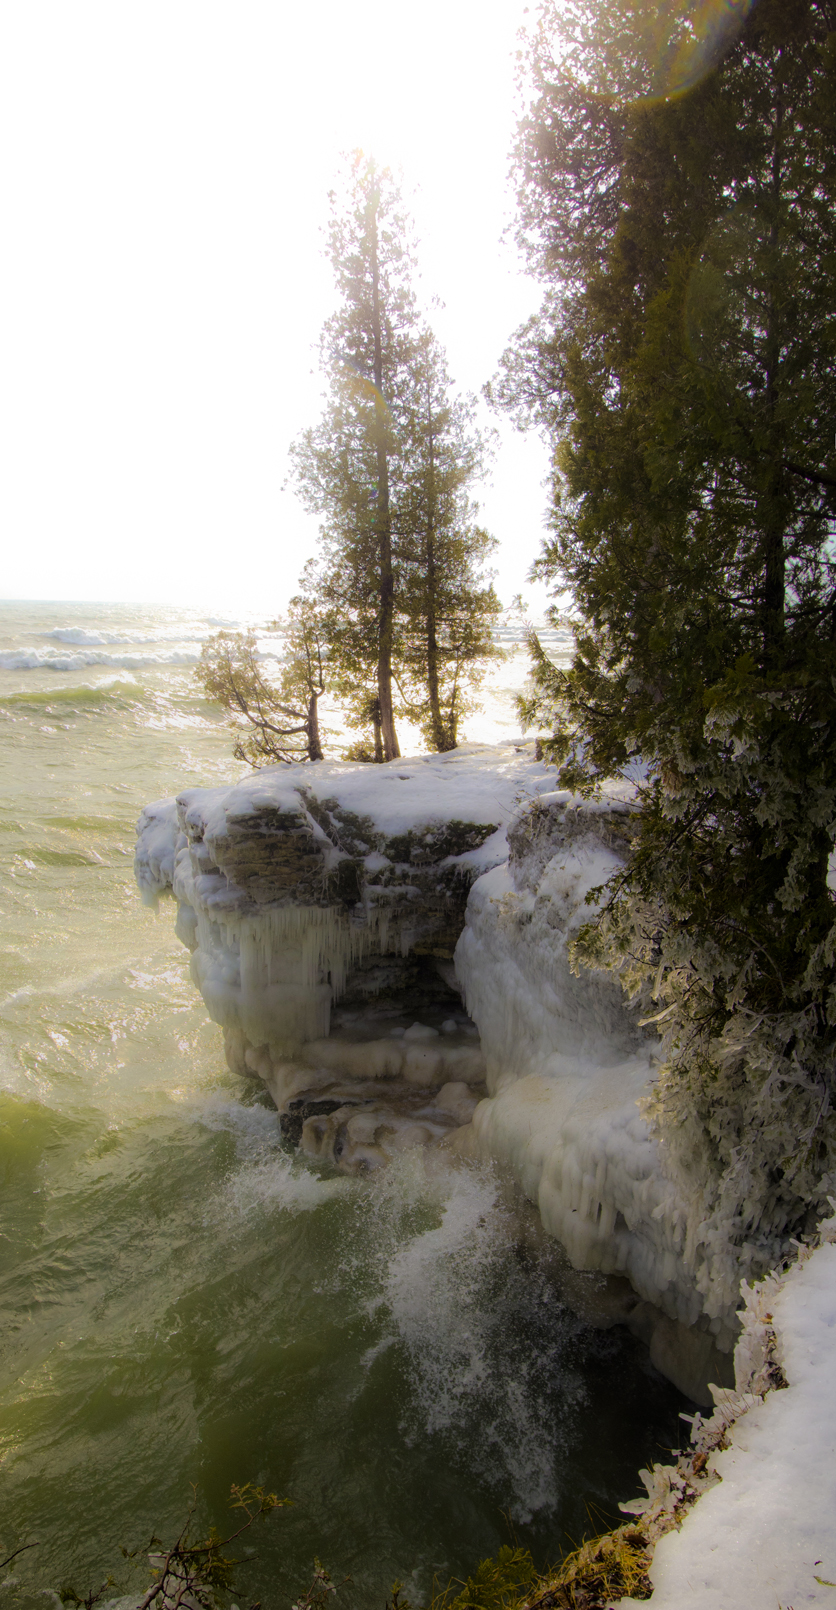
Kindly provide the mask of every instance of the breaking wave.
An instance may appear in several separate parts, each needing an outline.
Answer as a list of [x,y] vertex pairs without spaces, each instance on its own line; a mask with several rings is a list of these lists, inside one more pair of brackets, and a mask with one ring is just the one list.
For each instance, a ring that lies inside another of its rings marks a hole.
[[371,1203],[379,1252],[379,1293],[372,1306],[385,1315],[385,1336],[369,1353],[370,1368],[383,1350],[394,1345],[403,1351],[409,1388],[401,1427],[408,1441],[436,1440],[441,1455],[473,1472],[509,1506],[513,1521],[522,1524],[555,1507],[560,1496],[562,1455],[586,1393],[572,1353],[576,1324],[543,1271],[518,1256],[519,1227],[494,1175],[486,1169],[437,1166],[430,1172],[422,1154],[414,1151],[374,1181]]
[[0,651],[0,669],[12,671],[43,669],[62,672],[82,670],[97,666],[131,670],[140,670],[157,666],[184,666],[196,664],[199,656],[196,649],[172,649],[142,654],[130,653],[112,653],[101,649],[87,648],[69,654],[53,649],[16,649]]
[[63,684],[27,689],[19,689],[0,698],[0,706],[38,709],[54,707],[119,705],[140,691],[140,685],[130,672],[122,672],[106,678],[95,684]]

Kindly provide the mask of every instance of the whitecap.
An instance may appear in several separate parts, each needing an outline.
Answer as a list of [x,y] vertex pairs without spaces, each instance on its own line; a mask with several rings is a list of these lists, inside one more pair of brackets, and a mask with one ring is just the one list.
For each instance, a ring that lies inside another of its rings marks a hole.
[[219,1199],[219,1204],[236,1217],[245,1217],[257,1212],[280,1210],[293,1214],[315,1210],[345,1193],[352,1184],[345,1176],[327,1179],[321,1178],[283,1152],[277,1150],[268,1158],[243,1164],[229,1179]]
[[291,1212],[310,1211],[344,1192],[351,1184],[345,1176],[325,1180],[301,1159],[290,1156],[281,1148],[279,1118],[275,1109],[256,1103],[250,1105],[216,1091],[191,1098],[191,1105],[199,1121],[211,1130],[228,1132],[234,1135],[239,1164],[224,1186],[214,1206],[226,1216],[243,1217],[255,1211],[279,1208]]
[[118,653],[108,652],[102,649],[89,648],[70,654],[51,649],[29,650],[16,649],[0,651],[0,670],[44,670],[63,672],[84,670],[97,666],[131,670],[141,670],[161,666],[190,666],[197,663],[198,656],[194,649],[171,649],[141,654],[126,652]]

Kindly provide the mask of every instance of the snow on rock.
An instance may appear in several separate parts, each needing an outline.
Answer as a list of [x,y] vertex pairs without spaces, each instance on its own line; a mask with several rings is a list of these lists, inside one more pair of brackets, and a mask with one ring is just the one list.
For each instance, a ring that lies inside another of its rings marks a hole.
[[262,1077],[287,1121],[287,1132],[308,1151],[349,1171],[378,1165],[406,1145],[435,1142],[470,1119],[485,1068],[456,987],[452,960],[471,884],[483,871],[508,857],[505,826],[518,806],[547,790],[553,776],[534,755],[533,746],[510,743],[376,765],[330,762],[259,770],[231,788],[193,789],[145,808],[138,827],[136,875],[146,901],[170,891],[178,903],[177,933],[192,952],[192,974],[211,1015],[224,1029],[227,1058],[233,1070]]
[[[461,927],[468,888],[477,875],[507,857],[505,825],[521,798],[535,798],[551,781],[544,765],[534,759],[532,745],[466,746],[450,753],[375,766],[336,762],[271,768],[249,775],[234,787],[186,790],[174,801],[161,801],[144,809],[137,829],[136,875],[145,898],[152,902],[168,890],[192,915],[184,920],[202,950],[231,945],[251,942],[263,950],[306,948],[307,970],[323,985],[329,973],[333,996],[340,995],[347,963],[369,949],[403,955],[423,949],[450,959]],[[246,993],[245,965],[237,958],[240,989]]]
[[[836,1608],[836,1220],[822,1225],[822,1243],[812,1254],[803,1249],[798,1262],[782,1277],[773,1276],[747,1292],[747,1314],[735,1357],[737,1390],[730,1394],[717,1393],[718,1415],[726,1417],[721,1446],[708,1459],[705,1473],[712,1485],[685,1516],[680,1529],[660,1538],[650,1571],[654,1610],[752,1610],[763,1605],[795,1610],[808,1605]],[[764,1337],[771,1333],[781,1377],[770,1382],[768,1361],[764,1364]],[[707,1428],[697,1426],[698,1441]]]

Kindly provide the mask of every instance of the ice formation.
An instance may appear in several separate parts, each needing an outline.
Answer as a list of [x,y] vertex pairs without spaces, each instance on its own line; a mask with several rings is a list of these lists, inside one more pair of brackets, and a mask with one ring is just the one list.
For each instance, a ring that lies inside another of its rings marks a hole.
[[170,887],[178,904],[177,932],[192,951],[192,974],[224,1036],[230,1067],[263,1078],[282,1114],[286,1133],[306,1151],[347,1171],[373,1167],[412,1145],[443,1142],[464,1155],[490,1157],[506,1165],[577,1268],[628,1277],[635,1295],[628,1322],[648,1341],[657,1364],[697,1397],[724,1369],[716,1349],[732,1346],[737,1293],[719,1289],[708,1264],[684,1253],[698,1205],[678,1200],[638,1105],[653,1077],[653,1042],[628,1013],[619,986],[602,975],[572,972],[566,948],[574,930],[591,913],[585,897],[619,866],[631,805],[626,787],[592,804],[552,790],[553,776],[528,746],[508,743],[374,766],[330,762],[258,772],[231,789],[194,789],[146,809],[140,823],[136,873],[148,899]]
[[[551,775],[528,747],[509,743],[376,767],[326,763],[261,772],[231,789],[193,790],[147,808],[140,822],[136,874],[148,900],[170,890],[178,903],[177,931],[192,951],[193,975],[224,1034],[231,1067],[264,1079],[283,1115],[284,1130],[303,1150],[348,1172],[374,1167],[417,1145],[441,1144],[465,1156],[492,1157],[507,1167],[576,1266],[610,1276],[593,1294],[602,1324],[623,1320],[647,1340],[657,1366],[704,1402],[706,1379],[726,1390],[740,1294],[699,1239],[700,1201],[679,1198],[639,1105],[654,1076],[654,1042],[626,1010],[619,988],[603,975],[572,971],[567,945],[591,908],[586,899],[618,866],[632,801],[615,790],[594,805],[550,789]],[[735,1610],[760,1602],[836,1604],[836,1558],[832,1558],[836,1408],[831,1357],[836,1318],[836,1249],[831,1228],[821,1247],[786,1276],[750,1292],[736,1357],[738,1391],[718,1398],[729,1425],[709,1463],[691,1464],[697,1487],[707,1489],[678,1531],[662,1538],[653,1563],[654,1604]],[[758,1324],[774,1322],[790,1389],[759,1396]],[[648,1473],[652,1499],[665,1474]]]
[[192,973],[211,1015],[223,1028],[230,1067],[263,1078],[283,1115],[286,1132],[311,1154],[330,1160],[346,1171],[375,1166],[411,1145],[436,1142],[469,1121],[483,1088],[484,1062],[454,983],[453,957],[470,885],[480,873],[508,856],[505,825],[518,806],[548,786],[550,777],[529,746],[506,744],[490,750],[477,746],[382,767],[334,763],[270,769],[246,778],[235,788],[195,789],[145,808],[140,823],[135,871],[146,900],[170,889],[178,904],[177,933],[192,952]]
[[[639,1108],[653,1078],[655,1041],[640,1029],[625,1008],[620,986],[604,974],[572,970],[567,948],[575,930],[592,915],[586,896],[606,883],[618,866],[630,802],[616,793],[590,804],[565,793],[545,794],[510,825],[510,859],[478,880],[471,893],[455,960],[467,1007],[480,1031],[486,1059],[489,1094],[474,1116],[472,1150],[505,1161],[539,1211],[545,1228],[562,1242],[576,1267],[625,1274],[641,1297],[664,1311],[677,1326],[701,1326],[706,1364],[711,1360],[711,1335],[727,1353],[735,1337],[738,1292],[718,1285],[709,1266],[687,1244],[700,1204],[682,1200],[664,1173],[662,1156]],[[682,1338],[659,1333],[654,1344],[661,1365],[665,1348],[678,1347]]]

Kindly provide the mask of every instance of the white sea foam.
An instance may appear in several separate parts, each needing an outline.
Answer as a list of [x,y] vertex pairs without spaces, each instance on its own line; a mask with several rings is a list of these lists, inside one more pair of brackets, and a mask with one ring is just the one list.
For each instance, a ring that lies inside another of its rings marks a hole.
[[452,1176],[449,1196],[442,1206],[440,1223],[407,1242],[390,1260],[385,1283],[386,1298],[396,1326],[415,1367],[425,1426],[430,1433],[451,1426],[460,1415],[463,1399],[483,1389],[487,1371],[487,1345],[492,1320],[479,1299],[489,1280],[498,1255],[508,1247],[508,1226],[497,1206],[497,1185],[491,1177],[467,1171]]
[[55,628],[43,635],[49,638],[63,643],[87,646],[102,646],[114,644],[143,644],[156,641],[156,635],[143,632],[134,633],[101,629],[92,631],[77,627]]
[[238,1219],[260,1212],[279,1210],[292,1213],[313,1211],[342,1193],[349,1184],[347,1178],[322,1179],[304,1162],[291,1157],[280,1148],[278,1115],[274,1109],[258,1104],[248,1105],[216,1091],[191,1098],[194,1114],[207,1129],[229,1133],[234,1137],[238,1164],[217,1196],[207,1207],[207,1216]]
[[197,650],[189,648],[170,648],[142,654],[127,652],[119,653],[91,647],[70,654],[53,649],[14,649],[0,651],[0,669],[9,671],[32,670],[47,670],[61,672],[84,670],[98,665],[122,669],[139,670],[161,666],[195,665],[198,658]]
[[[437,1437],[453,1456],[478,1466],[484,1481],[512,1494],[511,1513],[519,1524],[556,1504],[559,1486],[558,1463],[563,1435],[583,1394],[566,1354],[566,1314],[554,1294],[529,1266],[525,1269],[514,1260],[517,1228],[493,1174],[486,1169],[462,1168],[413,1151],[374,1180],[374,1210],[381,1261],[381,1298],[391,1327],[372,1352],[376,1357],[387,1348],[387,1337],[404,1348],[409,1362],[410,1398],[403,1428],[409,1438]],[[561,1425],[556,1425],[553,1406],[555,1375],[560,1379]],[[437,1222],[421,1228],[420,1212],[431,1213]]]
[[[67,621],[33,635],[61,647],[32,646],[24,642],[0,651],[0,669],[19,671],[46,669],[65,672],[99,664],[136,669],[163,665],[194,664],[208,635],[219,630],[236,632],[252,630],[256,632],[258,656],[265,661],[280,660],[283,653],[283,633],[271,630],[272,623],[263,617],[208,616],[200,620],[156,621],[151,625],[74,625]],[[571,651],[572,639],[570,631],[535,621],[540,638],[549,655],[562,663]],[[497,643],[506,649],[523,651],[523,623],[512,610],[499,619],[494,633]],[[495,698],[505,693],[506,674],[501,666],[492,669],[488,681]],[[519,670],[515,664],[510,678],[515,689],[519,681]],[[137,610],[138,619],[146,618]]]
[[235,1136],[238,1155],[242,1158],[263,1158],[266,1147],[275,1147],[280,1135],[278,1115],[272,1106],[245,1103],[222,1090],[213,1090],[208,1092],[195,1092],[190,1099],[196,1118],[209,1130],[230,1132]]
[[322,1179],[284,1153],[277,1151],[268,1158],[243,1164],[232,1175],[219,1199],[219,1205],[237,1218],[261,1212],[279,1209],[292,1214],[314,1211],[343,1193],[350,1183],[344,1176],[336,1179]]
[[93,629],[71,626],[57,627],[39,634],[48,639],[70,645],[88,646],[131,645],[145,646],[160,643],[198,643],[204,641],[213,624],[210,620],[204,624],[180,623],[169,626],[159,624],[152,630],[123,628],[111,629],[100,627]]

